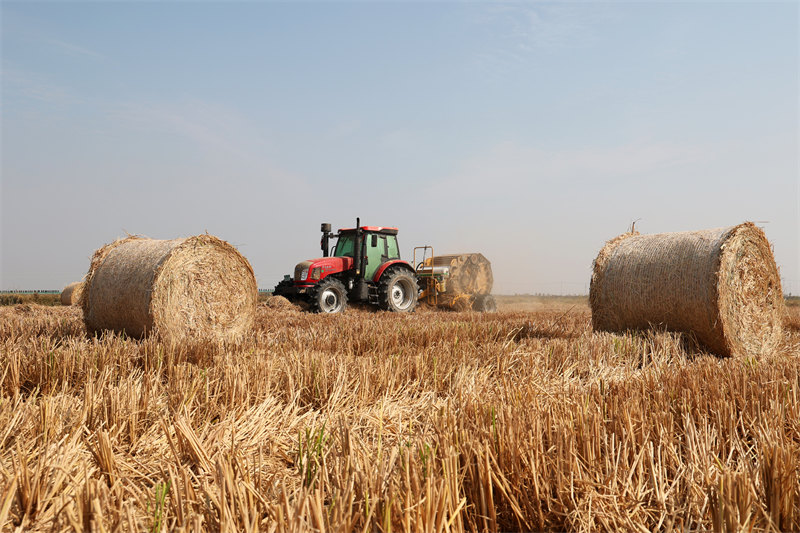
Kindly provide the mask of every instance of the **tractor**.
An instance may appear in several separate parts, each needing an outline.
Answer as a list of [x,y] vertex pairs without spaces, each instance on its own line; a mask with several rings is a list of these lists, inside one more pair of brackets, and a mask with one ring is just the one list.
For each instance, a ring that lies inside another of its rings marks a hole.
[[[334,235],[328,222],[321,224],[322,237],[321,246],[323,257],[300,262],[296,265],[293,276],[288,274],[276,287],[273,294],[290,300],[307,302],[314,312],[337,313],[344,311],[348,301],[366,302],[387,311],[405,313],[414,311],[420,298],[433,306],[461,310],[493,311],[497,308],[490,293],[493,281],[490,263],[480,254],[460,254],[434,257],[432,247],[425,246],[414,248],[414,266],[401,259],[397,240],[398,228],[362,225],[357,217],[355,228],[341,229]],[[330,239],[338,239],[331,253]],[[421,260],[417,263],[417,251],[421,251]]]
[[[315,312],[338,313],[345,309],[348,301],[367,302],[388,311],[397,312],[412,312],[417,305],[419,290],[414,269],[409,263],[401,260],[397,238],[398,229],[389,227],[362,226],[357,218],[355,228],[341,229],[334,235],[328,222],[321,224],[322,237],[321,246],[324,257],[301,262],[296,265],[293,277],[288,275],[275,288],[274,294],[283,296],[290,300],[307,300]],[[333,238],[338,239],[334,248],[330,253],[330,242]]]

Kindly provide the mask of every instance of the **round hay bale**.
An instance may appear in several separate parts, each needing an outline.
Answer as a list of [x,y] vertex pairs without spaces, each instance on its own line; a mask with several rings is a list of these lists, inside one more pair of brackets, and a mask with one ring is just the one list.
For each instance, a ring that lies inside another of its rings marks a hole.
[[772,352],[782,337],[783,298],[779,274],[770,245],[761,229],[749,222],[737,226],[700,231],[643,235],[634,232],[620,235],[606,244],[595,259],[590,289],[590,300],[593,328],[597,331],[617,332],[655,327],[691,334],[708,350],[722,356],[742,355],[755,356]]
[[61,304],[65,306],[76,305],[79,303],[80,298],[83,288],[83,282],[74,282],[67,285],[62,291],[60,296]]
[[[490,294],[493,284],[493,274],[490,262],[481,253],[466,253],[435,256],[432,262],[433,267],[446,267],[450,270],[447,277],[445,293],[452,296]],[[431,265],[430,257],[425,263]]]
[[104,330],[123,332],[137,338],[152,332],[169,341],[192,340],[196,339],[232,342],[239,340],[252,329],[257,303],[257,286],[252,266],[231,244],[209,235],[199,236],[170,240],[156,240],[135,236],[116,241],[97,250],[92,259],[80,304],[83,310],[87,331],[94,333]]

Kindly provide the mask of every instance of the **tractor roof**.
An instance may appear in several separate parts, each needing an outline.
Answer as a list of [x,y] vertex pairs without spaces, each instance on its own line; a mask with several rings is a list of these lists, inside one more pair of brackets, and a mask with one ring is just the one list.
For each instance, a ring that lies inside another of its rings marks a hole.
[[[365,226],[364,226],[361,226],[361,230],[365,232],[369,232],[380,233],[390,235],[397,235],[398,231],[398,228],[392,227]],[[356,228],[343,228],[339,230],[339,233],[345,233],[354,232]]]

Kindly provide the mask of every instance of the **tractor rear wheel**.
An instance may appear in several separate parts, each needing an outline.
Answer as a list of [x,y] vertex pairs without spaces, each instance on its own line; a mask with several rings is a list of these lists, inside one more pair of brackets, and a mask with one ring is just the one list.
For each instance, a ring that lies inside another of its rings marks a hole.
[[477,295],[474,300],[473,305],[473,310],[480,312],[493,312],[497,311],[496,299],[490,294],[485,294],[481,295]]
[[319,282],[311,296],[311,302],[313,310],[320,313],[340,313],[345,310],[347,303],[347,296],[345,288],[342,282],[334,278],[327,278]]
[[413,312],[417,304],[419,290],[417,283],[416,276],[406,268],[394,267],[387,270],[382,276],[379,283],[379,304],[382,309],[393,312]]

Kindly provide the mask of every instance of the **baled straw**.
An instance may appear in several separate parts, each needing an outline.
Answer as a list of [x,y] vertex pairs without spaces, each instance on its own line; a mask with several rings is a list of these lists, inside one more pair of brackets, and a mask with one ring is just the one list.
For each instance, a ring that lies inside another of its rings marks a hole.
[[83,288],[83,282],[74,282],[67,285],[61,292],[60,297],[61,304],[65,306],[76,305],[79,303],[80,298]]
[[[493,286],[493,274],[490,262],[480,252],[434,256],[432,266],[446,266],[449,270],[446,285],[446,293],[453,296],[490,294]],[[431,263],[429,258],[427,264]]]
[[590,301],[594,330],[616,332],[657,327],[691,334],[710,351],[722,356],[742,355],[755,356],[771,352],[779,342],[782,334],[783,298],[778,270],[768,241],[762,230],[751,223],[745,223],[737,226],[699,231],[643,235],[634,232],[620,235],[606,244],[595,260],[591,282]]
[[92,259],[81,301],[87,332],[111,330],[138,337],[150,332],[158,333],[165,340],[182,340],[197,339],[221,341],[238,341],[253,328],[257,300],[257,288],[254,273],[248,261],[230,244],[210,235],[200,235],[194,237],[170,240],[156,240],[134,236],[119,240],[97,250]]

